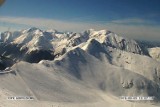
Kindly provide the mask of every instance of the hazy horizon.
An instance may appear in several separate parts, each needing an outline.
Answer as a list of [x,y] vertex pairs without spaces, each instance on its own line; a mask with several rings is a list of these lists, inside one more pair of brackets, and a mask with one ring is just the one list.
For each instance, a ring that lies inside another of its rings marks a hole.
[[87,29],[92,28],[96,30],[107,29],[112,31],[118,34],[118,35],[127,37],[135,39],[147,40],[151,40],[155,41],[160,40],[160,24],[159,20],[160,12],[159,14],[160,9],[159,5],[160,1],[156,0],[148,1],[150,0],[140,0],[142,1],[134,0],[120,0],[122,1],[116,0],[80,0],[82,1],[72,0],[68,1],[64,0],[16,0],[6,0],[3,6],[0,7],[0,30],[3,31],[12,30],[10,31],[23,29],[31,27],[37,27],[43,29],[55,29],[59,31],[66,31],[81,32]]

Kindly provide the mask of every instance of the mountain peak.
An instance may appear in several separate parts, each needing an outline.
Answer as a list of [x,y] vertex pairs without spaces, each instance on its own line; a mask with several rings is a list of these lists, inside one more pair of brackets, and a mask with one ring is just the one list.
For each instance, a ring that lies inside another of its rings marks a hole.
[[28,33],[36,31],[36,30],[41,31],[43,30],[40,29],[35,27],[31,27],[31,28],[23,30],[22,33]]

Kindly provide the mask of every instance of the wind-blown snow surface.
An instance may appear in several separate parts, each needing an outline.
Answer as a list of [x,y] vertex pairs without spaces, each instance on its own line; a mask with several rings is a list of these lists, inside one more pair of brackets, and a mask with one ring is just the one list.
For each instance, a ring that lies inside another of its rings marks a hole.
[[[27,40],[25,35],[21,35],[13,40],[12,39],[13,43],[20,44],[29,48],[30,53],[33,49],[33,43],[38,40],[38,44],[36,45],[34,49],[54,49],[57,55],[53,61],[42,60],[38,63],[30,63],[22,61],[12,66],[12,71],[9,73],[4,73],[0,74],[0,104],[4,107],[16,106],[25,107],[32,106],[37,107],[41,106],[46,107],[104,107],[134,107],[132,106],[139,107],[139,106],[146,107],[154,107],[159,106],[160,96],[160,63],[148,56],[144,55],[142,50],[136,41],[121,37],[118,36],[112,32],[106,30],[96,31],[90,29],[81,34],[77,33],[67,33],[63,34],[51,31],[53,33],[46,32],[53,35],[49,38],[43,35],[45,31],[38,30],[34,28],[28,30],[24,30],[23,33],[31,33]],[[145,103],[141,101],[142,102],[129,102],[120,100],[120,96],[153,96],[155,97],[154,101]],[[7,100],[7,96],[33,96],[35,100],[31,101],[20,101],[22,100],[15,101]],[[50,45],[44,45],[44,44],[46,39]],[[41,36],[32,36],[37,34]],[[42,35],[44,39],[40,39]],[[61,52],[62,49],[65,52]]]
[[150,48],[148,49],[149,53],[149,54],[152,58],[158,60],[156,61],[160,61],[160,47],[153,47],[155,48]]

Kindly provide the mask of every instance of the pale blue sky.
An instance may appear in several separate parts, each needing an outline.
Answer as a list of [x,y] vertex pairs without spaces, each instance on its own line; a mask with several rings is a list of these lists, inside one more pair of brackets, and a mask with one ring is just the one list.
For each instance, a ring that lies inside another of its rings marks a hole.
[[8,30],[9,27],[12,30],[22,29],[30,27],[38,27],[44,29],[56,29],[62,31],[74,31],[78,32],[82,31],[86,29],[93,28],[98,30],[101,29],[109,29],[123,36],[129,36],[133,38],[147,39],[151,39],[155,40],[160,39],[159,31],[160,25],[159,16],[160,18],[160,0],[6,0],[3,6],[0,7],[0,30],[3,31]]

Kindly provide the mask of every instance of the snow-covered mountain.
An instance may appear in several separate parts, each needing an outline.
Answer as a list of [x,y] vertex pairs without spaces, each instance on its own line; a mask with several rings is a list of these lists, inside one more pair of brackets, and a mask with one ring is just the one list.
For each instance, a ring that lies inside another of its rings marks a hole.
[[130,52],[136,53],[139,54],[143,54],[142,50],[141,49],[136,41],[118,36],[114,33],[110,31],[106,30],[104,30],[96,31],[92,29],[84,31],[83,33],[79,33],[65,32],[64,33],[56,31],[57,30],[51,30],[43,31],[37,28],[31,28],[29,29],[20,31],[10,32],[5,32],[1,34],[2,41],[6,43],[7,42],[21,46],[21,50],[23,50],[27,49],[28,53],[29,52],[37,50],[55,50],[60,48],[58,47],[63,47],[67,48],[69,47],[73,47],[88,41],[90,39],[95,39],[101,43],[105,43],[105,44],[110,46],[114,48],[116,48]]
[[[87,30],[81,33],[67,32],[59,32],[55,30],[48,30],[44,31],[37,28],[32,28],[14,32],[5,32],[1,34],[2,42],[0,45],[1,50],[0,54],[4,57],[11,59],[15,64],[11,68],[9,73],[5,70],[0,75],[3,78],[0,78],[0,100],[1,105],[13,105],[4,100],[5,95],[4,92],[11,96],[25,96],[33,96],[36,102],[32,102],[32,104],[24,102],[13,102],[14,107],[17,103],[22,106],[43,106],[57,105],[57,101],[60,106],[75,107],[97,107],[99,106],[104,107],[108,106],[111,107],[119,105],[121,107],[126,107],[136,105],[132,102],[123,102],[118,98],[122,96],[154,96],[154,100],[147,104],[140,101],[141,103],[136,104],[137,106],[154,107],[159,104],[160,98],[160,67],[159,56],[158,58],[159,52],[157,48],[148,48],[140,44],[137,41],[119,36],[112,31],[104,30],[96,31],[92,29]],[[14,87],[10,87],[10,84],[14,84]],[[2,59],[1,63],[7,59]],[[155,102],[155,106],[150,104]]]
[[160,61],[160,47],[156,47],[152,48],[148,48],[149,55],[154,59],[157,59],[155,60]]

